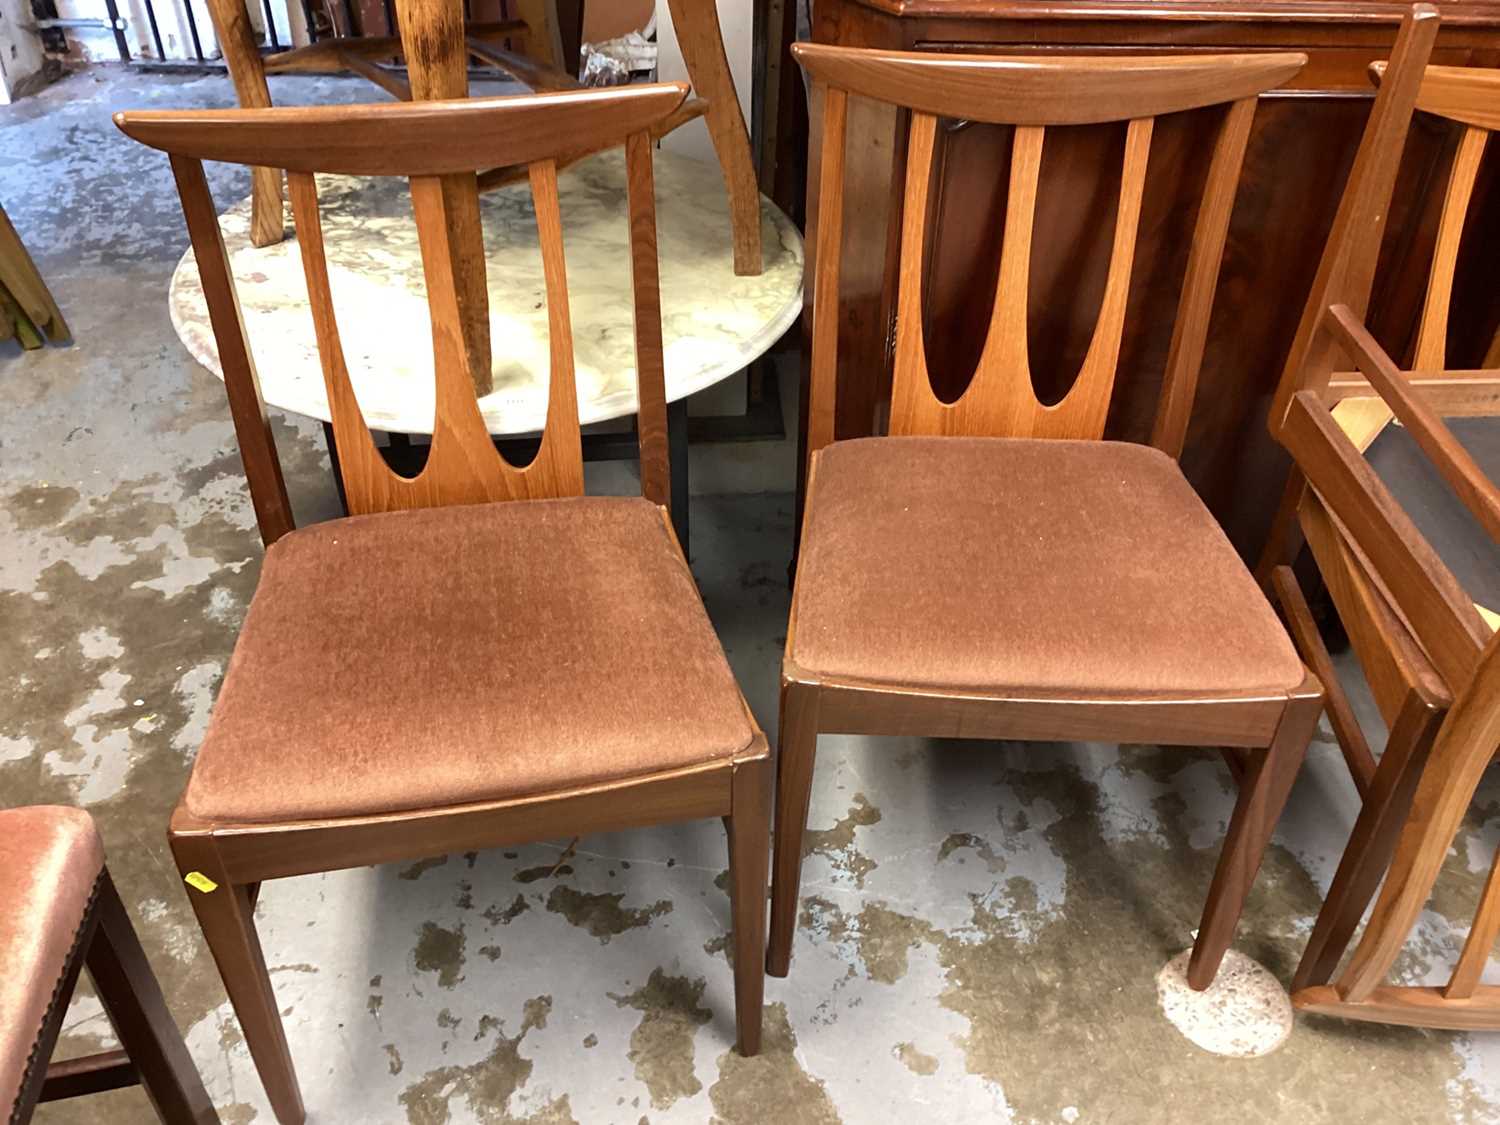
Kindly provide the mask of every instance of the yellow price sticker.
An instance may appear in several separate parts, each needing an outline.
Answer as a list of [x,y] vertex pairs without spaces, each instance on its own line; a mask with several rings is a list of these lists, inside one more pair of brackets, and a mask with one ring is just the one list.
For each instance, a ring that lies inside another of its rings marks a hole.
[[184,877],[184,881],[190,886],[203,893],[209,893],[217,889],[218,884],[207,876],[197,871],[191,871]]

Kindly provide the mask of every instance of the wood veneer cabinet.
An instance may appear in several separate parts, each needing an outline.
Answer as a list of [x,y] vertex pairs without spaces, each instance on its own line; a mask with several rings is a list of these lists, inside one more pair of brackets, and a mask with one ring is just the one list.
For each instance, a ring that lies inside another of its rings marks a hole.
[[[1004,53],[1139,53],[1290,49],[1306,52],[1310,64],[1285,87],[1265,96],[1254,120],[1182,467],[1246,557],[1256,557],[1289,465],[1265,429],[1266,414],[1373,99],[1368,63],[1388,56],[1406,4],[1352,0],[1150,2],[1042,0],[814,0],[813,38],[821,42],[911,50]],[[1099,167],[1119,167],[1126,129],[1107,125],[1048,130],[1035,228],[1028,333],[1034,379],[1044,402],[1065,392],[1084,357],[1100,305],[1119,183],[1099,179]],[[836,435],[841,438],[880,432],[877,404],[886,400],[894,335],[895,257],[907,124],[890,106],[850,99]],[[939,131],[924,312],[929,365],[941,397],[952,398],[967,384],[982,344],[998,271],[1010,146],[1006,127],[947,121]],[[1142,442],[1148,438],[1218,108],[1158,120],[1151,156],[1119,376],[1106,436]],[[1450,166],[1458,135],[1450,123],[1420,117],[1413,127],[1388,222],[1369,324],[1398,362],[1411,353],[1442,192],[1430,189]],[[1500,148],[1491,145],[1477,187],[1450,330],[1450,367],[1479,366],[1500,322]],[[1439,3],[1443,21],[1433,64],[1500,66],[1500,2]],[[813,145],[820,142],[819,107],[813,106]]]

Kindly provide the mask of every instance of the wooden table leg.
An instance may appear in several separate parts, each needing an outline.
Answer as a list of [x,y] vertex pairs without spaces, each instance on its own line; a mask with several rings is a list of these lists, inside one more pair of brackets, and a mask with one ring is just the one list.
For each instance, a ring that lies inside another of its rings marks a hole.
[[[458,301],[476,394],[483,396],[492,389],[491,357],[485,261],[476,176],[469,174],[442,176],[444,203]],[[468,97],[467,55],[462,6],[452,0],[395,0],[412,97],[417,101]]]
[[[244,0],[208,0],[208,6],[225,62],[241,108],[266,108],[271,104],[263,63],[254,43]],[[252,170],[252,211],[250,237],[253,246],[262,247],[281,242],[285,233],[281,170],[254,166]]]
[[735,270],[739,276],[758,275],[762,272],[760,196],[751,153],[749,135],[736,93],[724,45],[715,0],[669,0],[671,17],[694,91],[709,104],[705,114],[710,136],[724,176],[730,207]]
[[563,50],[555,0],[516,0],[514,12],[528,25],[526,49],[528,55],[557,71],[564,71]]

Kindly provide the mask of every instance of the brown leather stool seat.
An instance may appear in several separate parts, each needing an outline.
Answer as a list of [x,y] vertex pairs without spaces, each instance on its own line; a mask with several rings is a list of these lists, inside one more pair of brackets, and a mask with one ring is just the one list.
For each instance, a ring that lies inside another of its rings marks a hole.
[[9,1121],[32,1067],[48,1065],[45,1053],[38,1050],[48,1016],[55,1005],[69,1002],[65,979],[75,946],[81,935],[105,860],[101,840],[87,812],[72,808],[44,806],[0,811],[0,1105]]

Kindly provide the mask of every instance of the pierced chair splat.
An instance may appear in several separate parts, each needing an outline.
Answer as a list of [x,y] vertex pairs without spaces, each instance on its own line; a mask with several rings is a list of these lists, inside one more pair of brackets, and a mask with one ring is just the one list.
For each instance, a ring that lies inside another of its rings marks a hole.
[[[1306,61],[1297,53],[1128,58],[995,57],[876,51],[797,43],[793,52],[811,79],[822,117],[822,148],[812,154],[807,292],[811,295],[808,496],[783,671],[769,972],[788,972],[819,732],[997,739],[1098,740],[1227,747],[1241,786],[1192,956],[1188,979],[1201,990],[1217,971],[1316,722],[1322,695],[1267,602],[1176,464],[1187,428],[1229,218],[1257,96],[1292,77]],[[835,442],[833,430],[847,109],[850,96],[878,99],[909,112],[889,436]],[[1049,406],[1034,391],[1026,335],[1032,223],[1048,129],[1118,122],[1125,136],[1113,240],[1095,332],[1070,391]],[[1005,233],[988,336],[969,387],[953,402],[937,397],[927,369],[922,310],[928,204],[940,117],[1013,127]],[[1189,252],[1151,447],[1103,440],[1125,321],[1138,224],[1156,116],[1221,105],[1222,118]]]
[[[280,1122],[300,1122],[306,1113],[252,913],[261,880],[554,837],[709,817],[724,817],[729,836],[738,1044],[745,1055],[759,1050],[771,775],[767,745],[738,689],[672,530],[650,128],[682,105],[686,87],[669,84],[512,97],[366,106],[117,115],[124,133],[170,154],[208,302],[267,558],[212,718],[168,835],[181,872],[205,875],[212,890],[188,892]],[[286,168],[351,517],[295,530],[202,166],[203,159]],[[320,172],[409,178],[431,316],[436,379],[435,430],[427,464],[414,478],[393,473],[373,446],[345,360],[323,255],[315,174]],[[502,163],[527,166],[542,252],[552,354],[546,423],[536,458],[522,469],[507,463],[488,437],[472,387],[451,232],[452,185]],[[628,166],[631,250],[642,496],[585,497],[556,160],[567,144],[623,143]]]

